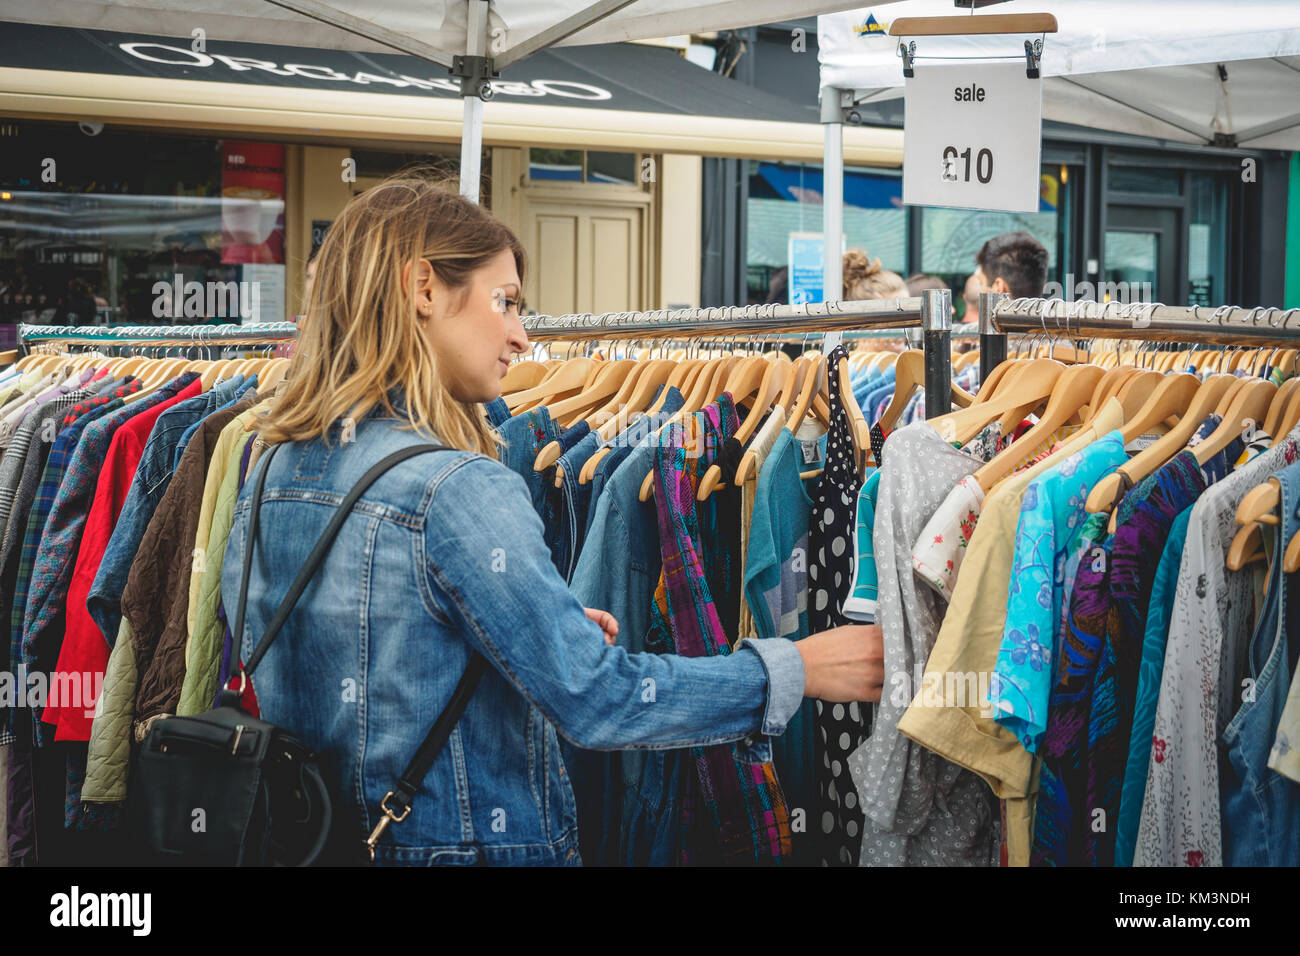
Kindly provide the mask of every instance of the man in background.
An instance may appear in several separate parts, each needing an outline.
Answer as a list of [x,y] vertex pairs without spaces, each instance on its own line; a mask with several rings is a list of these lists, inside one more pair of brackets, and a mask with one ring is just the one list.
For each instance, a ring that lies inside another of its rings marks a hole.
[[[1027,232],[1018,231],[999,235],[987,241],[976,255],[978,268],[971,279],[979,282],[977,292],[1007,292],[1014,298],[1041,296],[1046,281],[1048,265],[1048,253],[1044,245]],[[978,298],[976,297],[974,318],[978,317]]]
[[983,292],[1007,292],[1014,298],[1040,296],[1046,283],[1048,264],[1048,252],[1041,242],[1025,231],[1017,231],[998,235],[985,242],[976,255],[977,269],[967,280],[963,292],[965,308],[962,321],[968,325],[978,322],[979,294]]

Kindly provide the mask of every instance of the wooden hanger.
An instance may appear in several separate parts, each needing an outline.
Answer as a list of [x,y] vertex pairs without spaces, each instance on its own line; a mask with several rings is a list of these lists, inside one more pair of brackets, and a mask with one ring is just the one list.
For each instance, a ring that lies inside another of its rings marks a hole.
[[799,426],[812,405],[812,396],[819,384],[819,380],[825,372],[825,356],[819,354],[813,357],[812,362],[805,375],[803,385],[787,419],[785,427],[793,433],[797,433]]
[[1050,359],[1033,359],[1025,363],[1017,372],[1014,387],[1008,386],[1006,396],[982,403],[976,402],[968,408],[930,419],[929,423],[947,441],[966,444],[995,419],[1004,416],[1017,420],[1051,395],[1056,382],[1066,367]]
[[1282,423],[1284,415],[1291,400],[1292,395],[1300,385],[1300,379],[1292,378],[1284,382],[1278,389],[1270,408],[1263,427],[1266,433],[1276,439],[1286,432],[1279,433],[1279,427]]
[[272,360],[270,365],[264,374],[259,376],[258,393],[272,393],[288,373],[291,361],[287,358],[277,358]]
[[[639,368],[624,381],[623,388],[606,407],[614,415],[597,429],[606,444],[628,427],[632,415],[646,410],[654,397],[656,389],[663,387],[662,399],[666,400],[671,374],[677,369],[677,363],[666,359],[639,361]],[[605,444],[586,460],[579,473],[579,481],[584,484],[592,481],[597,466],[602,459],[612,451],[612,447]]]
[[[773,399],[768,400],[770,407],[770,414],[779,416],[784,426],[787,412],[797,392],[802,359],[793,362],[787,356],[782,356],[787,360],[779,364],[774,363],[773,380],[764,389],[775,387],[777,391]],[[735,486],[743,486],[750,474],[757,466],[757,451],[747,448],[738,465],[735,477]],[[737,437],[745,446],[758,427],[758,422],[748,420],[742,425]]]
[[[659,431],[672,424],[681,423],[689,429],[695,425],[686,425],[687,420],[693,420],[694,414],[721,395],[724,382],[722,371],[730,366],[719,366],[711,369],[707,362],[700,370],[691,393],[682,409],[667,420]],[[648,501],[653,492],[654,482],[654,472],[652,467],[643,481],[639,493],[639,499],[643,502]]]
[[1103,375],[1094,388],[1094,392],[1088,403],[1094,414],[1105,402],[1106,398],[1115,391],[1118,386],[1134,370],[1121,366],[1115,366],[1109,367],[1101,366],[1104,370]]
[[[774,379],[776,366],[761,357],[743,360],[731,369],[723,386],[723,391],[729,393],[739,409],[743,400],[753,397],[761,391],[764,382]],[[715,463],[709,466],[699,483],[696,496],[698,501],[705,501],[722,483],[721,467]],[[755,424],[763,417],[764,406],[755,401],[742,425]],[[741,442],[739,428],[735,436]]]
[[981,382],[974,399],[974,404],[980,404],[992,400],[998,388],[1000,382],[1014,366],[1020,364],[1018,359],[1009,359],[998,364],[989,374],[987,380]]
[[1248,564],[1265,558],[1263,547],[1261,525],[1279,526],[1281,522],[1276,512],[1281,500],[1281,485],[1274,477],[1256,486],[1244,496],[1236,511],[1235,520],[1241,526],[1234,536],[1226,558],[1226,564],[1229,569],[1236,571]]
[[[638,363],[631,358],[602,362],[599,375],[581,391],[571,397],[548,405],[548,412],[564,427],[571,427],[585,418],[592,427],[596,424],[592,419],[596,410],[603,407],[607,399],[619,393],[624,383]],[[599,423],[604,424],[603,417]]]
[[908,350],[900,355],[895,365],[895,380],[893,397],[877,422],[884,431],[891,431],[906,408],[912,396],[924,383],[924,353],[920,350]]
[[1046,441],[1090,400],[1098,382],[1106,373],[1097,365],[1072,365],[1062,371],[1053,388],[1046,407],[1039,421],[1012,445],[1006,448],[975,472],[975,479],[987,494],[1024,456],[1024,449],[1034,450]]
[[[814,365],[810,368],[799,395],[783,427],[796,434],[801,422],[810,410],[817,411],[815,396],[831,372],[826,365],[826,356],[818,351],[812,354]],[[801,480],[819,476],[824,468],[815,468],[800,474]],[[829,414],[824,418],[819,414],[815,414],[823,428],[829,431]],[[805,396],[811,399],[806,401]],[[869,446],[869,434],[867,440]]]
[[1204,420],[1215,408],[1221,396],[1236,380],[1228,375],[1213,376],[1202,383],[1191,373],[1182,373],[1167,378],[1121,430],[1122,439],[1126,445],[1172,415],[1177,414],[1181,416],[1177,425],[1150,446],[1098,482],[1089,494],[1084,508],[1091,513],[1113,512],[1124,488],[1124,477],[1128,477],[1131,487],[1169,460],[1191,439]]
[[[745,421],[741,423],[735,437],[742,446],[746,446],[767,413],[784,415],[784,408],[773,404],[791,361],[782,353],[779,360],[769,362],[764,358],[759,358],[765,365],[742,370],[739,375],[733,375],[734,382],[729,378],[728,389],[737,402],[752,395],[755,399]],[[722,476],[720,465],[714,464],[707,470],[700,483],[697,500],[704,500],[720,485]],[[734,481],[735,488],[742,486],[747,475],[756,463],[756,452],[746,451],[738,465]],[[753,376],[758,371],[762,376],[755,384]]]
[[1213,433],[1193,449],[1198,464],[1203,467],[1218,453],[1227,448],[1232,441],[1240,437],[1245,429],[1258,427],[1267,415],[1270,403],[1277,389],[1270,381],[1246,379],[1220,423]]
[[851,386],[848,359],[843,357],[837,364],[838,388],[840,397],[848,416],[851,440],[854,444],[854,455],[853,459],[856,471],[860,474],[871,454],[870,428],[859,406]]
[[545,377],[548,371],[545,365],[536,361],[528,360],[513,363],[502,380],[502,396],[538,385]]
[[1276,441],[1286,436],[1300,424],[1300,388],[1292,390],[1290,394],[1274,437]]
[[1283,558],[1283,571],[1289,574],[1300,572],[1300,533],[1296,533],[1292,538],[1285,550]]
[[583,357],[568,360],[558,367],[541,383],[533,388],[522,390],[511,395],[505,400],[512,412],[521,411],[535,403],[544,404],[559,396],[574,392],[583,387],[594,362],[590,359]]

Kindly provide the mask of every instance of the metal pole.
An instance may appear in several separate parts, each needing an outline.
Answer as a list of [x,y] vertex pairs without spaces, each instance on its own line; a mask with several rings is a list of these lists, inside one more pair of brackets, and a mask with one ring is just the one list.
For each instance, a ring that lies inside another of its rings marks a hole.
[[[481,90],[476,85],[474,89],[462,89],[464,106],[460,163],[460,194],[474,203],[479,203],[480,196],[482,142],[482,122],[483,100],[480,95]],[[467,14],[466,52],[468,61],[485,56],[489,6],[488,0],[469,0]]]
[[[843,230],[843,155],[842,142],[843,130],[839,89],[826,87],[821,90],[821,118],[824,134],[823,189],[823,301],[837,301],[843,298],[841,238]],[[828,351],[838,344],[838,339],[824,343]]]
[[480,202],[480,196],[482,141],[482,119],[483,101],[476,96],[464,96],[464,107],[460,165],[460,194],[476,204]]
[[981,292],[979,297],[980,369],[980,380],[981,388],[995,367],[1006,360],[1007,352],[1007,335],[999,331],[993,321],[993,317],[998,307],[1010,298],[1009,293]]
[[950,289],[932,289],[921,292],[921,319],[924,332],[925,368],[925,393],[926,419],[933,418],[948,413],[951,409],[951,334],[952,322]]

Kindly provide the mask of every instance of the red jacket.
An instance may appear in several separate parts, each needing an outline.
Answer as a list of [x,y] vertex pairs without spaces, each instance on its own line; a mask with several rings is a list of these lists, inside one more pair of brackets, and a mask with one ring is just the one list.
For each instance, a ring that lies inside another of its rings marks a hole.
[[[55,741],[89,741],[95,707],[102,685],[110,650],[99,628],[87,610],[86,601],[113,530],[124,504],[153,425],[166,409],[201,392],[201,382],[197,379],[175,396],[130,419],[117,430],[110,444],[89,511],[68,590],[65,634],[51,687],[80,687],[81,702],[51,700],[42,717],[44,722],[56,725]],[[85,687],[87,675],[91,675],[92,687]],[[81,675],[79,682],[72,675]]]

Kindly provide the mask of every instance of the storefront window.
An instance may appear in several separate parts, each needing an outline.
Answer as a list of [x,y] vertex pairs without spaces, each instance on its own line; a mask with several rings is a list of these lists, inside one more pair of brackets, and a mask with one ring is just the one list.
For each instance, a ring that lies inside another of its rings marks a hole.
[[986,241],[1005,232],[1026,231],[1044,244],[1049,256],[1048,279],[1060,281],[1058,264],[1071,261],[1068,246],[1072,225],[1072,194],[1069,166],[1044,166],[1041,171],[1039,209],[1034,213],[1023,213],[927,207],[922,212],[921,262],[917,271],[945,279],[952,290],[959,320],[964,318],[964,302],[962,295],[966,281],[976,268],[975,256]]
[[1144,166],[1133,166],[1113,163],[1109,166],[1107,183],[1109,191],[1174,196],[1180,195],[1180,171],[1176,169],[1163,169]]
[[639,157],[634,153],[587,151],[574,149],[530,148],[529,177],[531,181],[637,185],[639,181],[637,165]]
[[13,347],[18,322],[49,324],[190,324],[202,322],[274,321],[283,317],[284,220],[283,147],[260,143],[242,144],[216,141],[107,130],[88,125],[22,123],[0,156],[0,346]]
[[[747,278],[749,303],[790,302],[788,276],[791,237],[800,234],[822,234],[822,169],[817,166],[750,161],[749,166],[749,197],[747,205]],[[905,274],[907,258],[907,215],[901,201],[901,177],[873,170],[846,169],[844,179],[844,203],[843,224],[846,248],[864,250],[872,259],[879,258],[884,268]]]
[[1228,273],[1227,252],[1227,225],[1228,187],[1223,173],[1194,172],[1189,174],[1190,212],[1188,243],[1188,277],[1189,285],[1187,303],[1191,305],[1210,305],[1229,301],[1224,281]]

